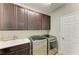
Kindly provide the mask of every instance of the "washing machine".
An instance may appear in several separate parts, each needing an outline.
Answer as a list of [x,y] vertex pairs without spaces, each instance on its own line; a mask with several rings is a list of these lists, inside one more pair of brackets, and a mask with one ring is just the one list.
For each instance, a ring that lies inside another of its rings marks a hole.
[[31,54],[34,55],[47,55],[47,39],[43,36],[32,36],[30,37],[31,41]]

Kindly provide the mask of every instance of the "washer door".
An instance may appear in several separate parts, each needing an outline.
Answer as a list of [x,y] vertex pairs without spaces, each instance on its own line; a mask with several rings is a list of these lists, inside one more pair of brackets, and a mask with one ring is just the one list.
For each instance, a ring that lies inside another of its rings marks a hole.
[[41,40],[37,40],[34,42],[33,43],[33,55],[47,55],[47,40],[45,39]]

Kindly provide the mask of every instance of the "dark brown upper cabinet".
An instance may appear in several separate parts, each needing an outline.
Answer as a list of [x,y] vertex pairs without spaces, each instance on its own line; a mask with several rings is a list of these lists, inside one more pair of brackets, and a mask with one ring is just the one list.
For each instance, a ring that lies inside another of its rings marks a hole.
[[9,3],[0,3],[0,30],[49,30],[50,28],[50,16],[43,14],[40,13],[29,9],[28,8],[24,9],[26,8],[13,4]]
[[50,30],[50,16],[43,14],[42,15],[42,30]]
[[2,14],[1,18],[2,16],[1,23],[1,29],[3,30],[7,30],[5,29],[11,30],[16,29],[16,14],[15,5],[13,4],[7,3],[2,4],[0,5],[2,9]]
[[28,10],[28,30],[41,30],[41,26],[42,24],[41,23],[42,19],[41,18],[41,14],[37,12],[30,10]]
[[24,16],[25,12],[24,14],[25,10],[23,7],[17,6],[16,7],[16,13],[17,25],[17,26],[18,31],[20,29],[24,29],[25,28],[24,24],[25,26],[25,21]]

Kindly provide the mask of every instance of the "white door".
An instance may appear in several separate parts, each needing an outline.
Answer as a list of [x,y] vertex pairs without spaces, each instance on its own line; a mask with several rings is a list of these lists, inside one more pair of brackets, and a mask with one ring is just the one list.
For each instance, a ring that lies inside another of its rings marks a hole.
[[62,39],[61,40],[62,45],[61,43],[61,47],[63,54],[68,55],[72,54],[70,55],[79,54],[79,12],[77,13],[75,13],[67,15],[63,17],[62,18],[61,31],[62,35],[61,36]]

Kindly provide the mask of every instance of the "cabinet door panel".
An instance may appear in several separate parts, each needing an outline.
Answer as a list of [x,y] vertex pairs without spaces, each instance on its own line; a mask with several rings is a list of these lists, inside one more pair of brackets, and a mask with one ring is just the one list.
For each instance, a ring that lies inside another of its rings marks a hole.
[[7,53],[6,55],[16,55],[16,52],[9,52],[11,53]]
[[28,29],[31,30],[41,30],[41,14],[33,11],[32,10],[28,10]]
[[17,28],[18,30],[23,29],[24,29],[25,22],[24,17],[24,8],[20,7],[21,6],[16,6],[16,10],[17,14],[16,12],[17,16],[16,14],[17,20]]
[[43,13],[42,18],[42,30],[49,30],[50,28],[50,16],[44,15]]
[[16,51],[16,55],[30,55],[29,49],[24,49]]
[[[26,48],[30,46],[27,44],[21,44],[23,45],[19,45],[8,48],[8,51],[5,52],[11,52],[23,49],[24,48]],[[18,47],[18,48],[17,49],[17,47]],[[6,49],[5,48],[5,50],[6,50]]]
[[16,14],[15,9],[16,11],[15,6],[14,4],[6,3],[2,5],[3,11],[2,24],[2,29],[6,30],[9,29],[16,29]]
[[1,20],[2,22],[2,4],[0,2],[0,31],[2,29],[1,24],[2,26],[1,22],[2,24]]

